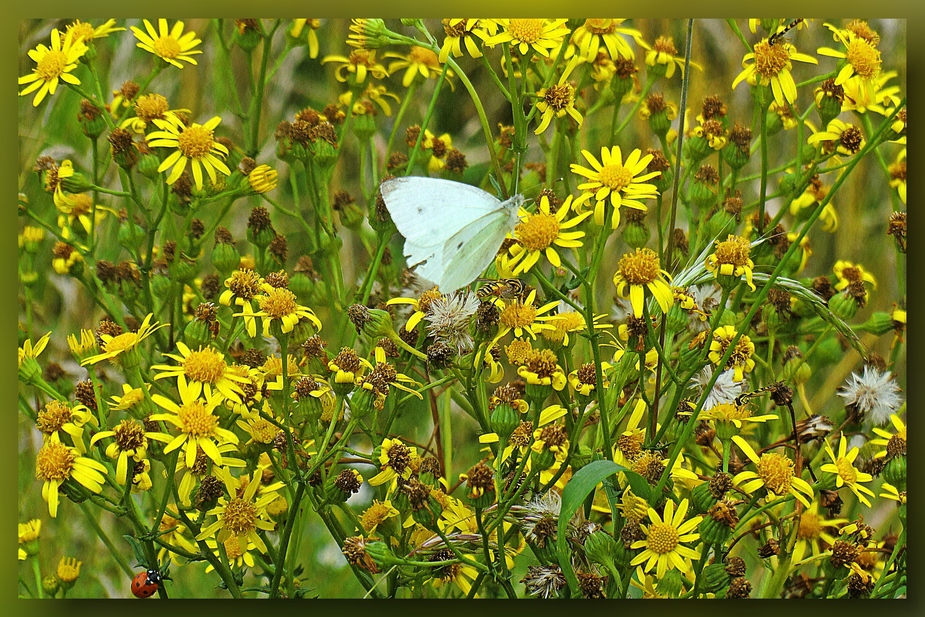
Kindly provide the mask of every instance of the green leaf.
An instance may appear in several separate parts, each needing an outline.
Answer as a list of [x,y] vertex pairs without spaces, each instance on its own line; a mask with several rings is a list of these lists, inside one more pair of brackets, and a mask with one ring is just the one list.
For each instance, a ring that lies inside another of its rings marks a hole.
[[149,567],[144,551],[143,546],[139,540],[133,536],[125,533],[124,537],[126,540],[132,547],[137,565],[148,569]]
[[592,494],[598,484],[607,478],[621,472],[625,474],[634,493],[644,499],[648,499],[649,493],[649,485],[643,477],[610,460],[599,460],[590,463],[573,475],[563,491],[557,534],[557,551],[559,555],[559,564],[574,595],[580,593],[577,578],[570,564],[566,537],[568,523],[587,497]]

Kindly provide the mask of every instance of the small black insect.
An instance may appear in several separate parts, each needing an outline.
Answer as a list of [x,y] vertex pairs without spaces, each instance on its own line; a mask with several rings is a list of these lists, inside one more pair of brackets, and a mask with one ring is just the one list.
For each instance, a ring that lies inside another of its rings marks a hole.
[[800,18],[794,20],[783,29],[775,33],[769,37],[768,42],[770,45],[774,45],[780,42],[787,33],[794,28],[804,21],[804,18]]

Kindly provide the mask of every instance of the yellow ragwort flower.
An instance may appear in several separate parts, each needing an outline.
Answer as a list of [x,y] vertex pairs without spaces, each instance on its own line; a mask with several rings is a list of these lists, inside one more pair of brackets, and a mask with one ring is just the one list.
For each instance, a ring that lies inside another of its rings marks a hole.
[[625,254],[619,261],[617,271],[614,275],[613,280],[619,296],[624,298],[629,297],[632,305],[634,317],[643,317],[644,288],[648,288],[651,293],[658,303],[663,313],[667,313],[674,301],[674,295],[669,282],[671,278],[667,271],[661,269],[658,255],[652,250],[648,248],[637,248],[635,252]]
[[204,52],[194,49],[202,42],[193,31],[183,33],[184,25],[183,21],[178,21],[169,29],[167,19],[158,19],[158,29],[156,30],[149,20],[143,19],[144,29],[132,26],[131,30],[139,41],[136,46],[161,58],[165,61],[181,69],[183,68],[180,60],[193,65],[198,64],[192,56]]
[[513,277],[528,271],[538,262],[541,255],[545,255],[550,264],[557,268],[562,266],[561,258],[554,247],[579,248],[583,245],[580,239],[586,235],[584,231],[567,231],[577,226],[592,213],[588,212],[572,217],[570,221],[565,221],[572,207],[572,195],[568,196],[559,206],[557,211],[552,215],[548,197],[543,194],[537,212],[532,213],[522,207],[519,211],[520,221],[513,230],[512,235],[516,243],[509,248],[509,258],[502,257],[503,268],[510,271]]
[[754,45],[753,51],[744,56],[742,63],[744,70],[733,80],[732,90],[743,80],[753,86],[770,86],[775,100],[779,106],[785,107],[787,103],[793,104],[796,100],[797,94],[796,84],[791,73],[792,64],[794,60],[818,65],[818,60],[809,55],[798,53],[793,45],[785,40],[779,40],[773,44],[767,39],[763,39]]
[[214,139],[213,131],[222,120],[218,115],[203,124],[194,123],[187,127],[176,115],[166,113],[163,119],[152,119],[153,123],[162,130],[150,133],[147,138],[149,146],[175,148],[175,152],[171,153],[158,167],[158,172],[163,172],[173,167],[167,179],[168,185],[176,182],[186,168],[187,164],[191,164],[194,181],[197,189],[202,191],[203,185],[202,169],[205,169],[213,185],[217,182],[216,169],[227,176],[232,173],[220,158],[228,155],[228,148]]
[[53,29],[51,35],[51,47],[41,44],[28,52],[29,57],[37,64],[33,72],[18,79],[19,85],[30,84],[19,93],[20,97],[37,91],[33,101],[33,106],[38,106],[47,95],[55,93],[60,80],[73,85],[80,85],[80,80],[70,73],[77,67],[79,58],[87,51],[87,47],[83,41],[78,39],[75,32],[69,30],[63,37],[58,29]]
[[592,169],[576,164],[571,164],[571,171],[590,180],[577,186],[584,193],[576,199],[574,204],[576,208],[592,198],[596,200],[594,211],[594,222],[599,225],[604,225],[604,204],[609,200],[614,209],[611,219],[611,228],[616,229],[620,221],[620,207],[624,205],[645,211],[646,207],[640,200],[657,198],[658,192],[654,186],[644,182],[661,174],[658,172],[643,173],[653,157],[652,155],[641,156],[640,149],[633,149],[624,163],[620,146],[611,148],[602,147],[600,162],[588,150],[582,150],[582,154]]

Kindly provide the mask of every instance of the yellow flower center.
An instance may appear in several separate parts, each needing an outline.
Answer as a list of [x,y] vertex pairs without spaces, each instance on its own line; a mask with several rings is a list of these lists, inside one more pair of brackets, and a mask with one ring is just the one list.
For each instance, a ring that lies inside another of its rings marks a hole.
[[78,216],[89,214],[92,208],[92,196],[86,193],[78,193],[70,196],[69,202],[70,210],[69,214],[75,217],[80,217]]
[[754,48],[756,72],[761,76],[767,79],[775,77],[790,66],[790,51],[793,47],[787,43],[770,45],[767,40],[763,40],[756,44]]
[[184,373],[191,380],[203,383],[216,383],[224,376],[227,366],[221,354],[210,347],[206,347],[190,353],[183,363]]
[[148,122],[156,118],[160,119],[164,117],[164,113],[168,110],[168,101],[164,96],[154,93],[140,96],[134,104],[134,110],[139,119]]
[[278,319],[294,313],[298,310],[298,306],[295,294],[288,289],[280,288],[273,288],[267,292],[265,296],[258,296],[258,303],[262,311],[268,314],[271,318]]
[[740,406],[733,403],[720,403],[707,412],[707,418],[724,421],[741,420],[748,419],[751,415],[750,411],[744,406]]
[[259,443],[266,444],[272,443],[276,436],[278,429],[266,419],[262,418],[258,418],[249,425],[249,430],[254,441]]
[[845,483],[850,485],[855,483],[857,479],[857,471],[849,460],[843,457],[838,459],[835,463],[838,470],[838,474],[845,482]]
[[584,25],[587,30],[593,34],[610,34],[615,31],[617,24],[614,19],[606,18],[595,18],[586,20]]
[[657,38],[653,45],[654,50],[662,54],[666,54],[672,56],[677,55],[678,51],[671,37],[662,37]]
[[113,352],[118,353],[132,348],[137,344],[138,340],[137,332],[127,332],[114,337],[108,342],[104,343],[103,348],[105,352],[109,353]]
[[36,426],[43,434],[48,435],[55,433],[71,420],[72,415],[70,406],[59,401],[53,400],[48,403],[43,411],[39,412],[36,421]]
[[357,65],[364,65],[371,68],[375,62],[375,56],[371,55],[369,51],[361,49],[351,51],[349,58],[349,62],[354,70]]
[[135,388],[122,396],[119,400],[119,405],[121,409],[129,409],[133,407],[143,400],[144,394],[141,388]]
[[423,47],[414,46],[411,50],[408,57],[409,62],[413,64],[422,64],[431,68],[438,68],[440,67],[438,56],[432,51]]
[[790,492],[793,475],[793,462],[784,456],[776,453],[764,453],[758,463],[758,474],[767,489],[776,495],[781,496]]
[[519,366],[525,363],[528,355],[532,350],[532,346],[530,342],[526,340],[518,340],[513,340],[511,344],[505,347],[506,354],[511,364]]
[[232,273],[225,285],[230,289],[235,296],[244,300],[250,300],[256,295],[260,288],[261,280],[257,273],[249,269],[241,269]]
[[94,27],[89,23],[78,21],[67,27],[67,31],[73,34],[73,40],[76,42],[89,41],[94,39]]
[[392,509],[388,505],[383,503],[378,500],[374,500],[373,504],[361,515],[360,522],[364,529],[368,531],[381,524],[387,519]]
[[177,39],[169,35],[159,37],[155,40],[153,47],[158,56],[172,59],[180,55],[181,51],[181,47]]
[[212,130],[206,128],[198,124],[195,124],[182,131],[178,137],[178,146],[180,151],[188,158],[198,159],[203,157],[211,151],[214,143]]
[[867,41],[860,38],[851,41],[848,46],[846,54],[848,62],[851,64],[857,74],[863,78],[868,79],[875,77],[879,73],[881,65],[881,55],[879,51]]
[[508,26],[508,30],[514,39],[521,42],[530,43],[535,43],[541,38],[543,31],[544,19],[511,19]]
[[672,525],[668,523],[652,523],[648,529],[647,548],[653,552],[659,554],[664,554],[672,551],[679,545],[679,535],[677,529]]
[[236,537],[229,537],[224,543],[225,552],[229,561],[233,561],[243,556],[245,551],[242,551]]
[[540,212],[528,216],[526,220],[519,223],[514,230],[514,235],[527,250],[534,251],[541,251],[551,246],[558,236],[560,228],[559,222],[554,216]]
[[242,535],[254,530],[256,526],[257,514],[257,508],[252,502],[244,500],[240,498],[232,498],[225,508],[222,516],[224,529],[230,531],[236,535]]
[[821,535],[823,529],[821,517],[810,512],[804,512],[800,519],[798,531],[798,539],[811,540],[817,538]]
[[529,371],[535,374],[540,378],[550,378],[558,369],[556,354],[552,350],[546,349],[542,350],[532,350],[527,356],[524,364]]
[[48,481],[63,481],[70,478],[77,457],[77,453],[60,442],[56,441],[51,441],[39,450],[36,460],[36,476],[39,480]]
[[621,191],[632,182],[633,175],[631,171],[620,164],[610,164],[603,167],[598,174],[599,180],[602,184],[614,191]]
[[208,436],[213,433],[219,422],[219,418],[211,413],[202,401],[196,400],[179,407],[178,416],[182,424],[182,431],[193,437]]
[[442,22],[446,36],[450,38],[455,38],[462,37],[466,32],[466,25],[467,19],[461,19],[454,25],[450,22],[454,21],[450,19],[443,19]]
[[747,266],[750,252],[750,242],[745,238],[738,236],[729,235],[726,241],[717,242],[715,254],[718,264],[730,264],[739,267]]
[[133,420],[124,420],[114,430],[114,435],[115,441],[120,451],[125,452],[132,452],[147,445],[143,427]]
[[648,248],[636,249],[636,253],[627,253],[620,260],[618,264],[618,272],[630,285],[642,285],[651,283],[657,279],[660,273],[660,265],[657,254],[652,250]]
[[619,450],[627,460],[633,460],[640,454],[645,435],[643,431],[639,430],[621,434],[617,441],[617,446]]
[[67,56],[63,51],[57,50],[50,50],[38,61],[36,71],[44,81],[49,81],[62,75],[67,64]]
[[531,304],[523,304],[515,301],[504,308],[499,318],[501,324],[506,327],[511,328],[521,328],[533,324],[537,313],[536,308]]
[[73,558],[62,558],[62,559],[58,566],[56,573],[59,580],[63,582],[70,583],[74,582],[79,576],[82,563]]
[[560,111],[567,108],[573,104],[574,92],[572,85],[567,84],[553,85],[546,89],[543,99],[554,111]]

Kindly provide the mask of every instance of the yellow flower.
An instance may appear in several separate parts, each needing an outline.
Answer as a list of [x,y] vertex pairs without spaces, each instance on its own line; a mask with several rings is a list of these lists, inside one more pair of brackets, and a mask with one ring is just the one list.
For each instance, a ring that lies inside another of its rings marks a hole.
[[207,516],[215,516],[216,520],[204,528],[196,537],[197,541],[212,537],[222,543],[235,538],[241,555],[247,552],[249,541],[262,553],[267,554],[267,547],[257,530],[271,531],[277,528],[267,512],[267,506],[279,496],[278,489],[283,487],[285,483],[277,482],[262,488],[260,496],[256,494],[261,487],[260,470],[256,471],[252,477],[246,473],[237,479],[226,469],[220,469],[219,474],[225,485],[228,495],[220,498],[219,505],[206,513]]
[[531,49],[544,57],[549,57],[551,50],[556,49],[561,45],[570,31],[566,25],[567,19],[496,19],[496,23],[503,29],[499,34],[485,38],[485,43],[491,48],[500,43],[510,43],[512,50],[516,50],[521,56],[525,56]]
[[[743,380],[745,372],[750,372],[754,369],[755,361],[751,358],[755,351],[755,345],[748,336],[743,334],[739,339],[723,370],[734,369],[734,375],[733,380],[737,382]],[[736,333],[735,326],[727,325],[714,330],[708,356],[711,362],[718,364]]]
[[[675,67],[679,68],[681,77],[683,77],[685,61],[683,57],[677,56],[678,52],[671,37],[660,36],[655,41],[653,47],[646,52],[645,62],[647,66],[652,67],[661,75],[664,70],[664,76],[669,79],[674,75]],[[698,63],[691,62],[690,65],[701,70],[702,68]]]
[[253,317],[261,317],[263,325],[263,336],[267,337],[271,336],[271,326],[274,321],[279,321],[281,332],[285,334],[293,331],[294,327],[303,318],[308,319],[314,326],[316,331],[320,331],[322,325],[320,321],[310,309],[297,303],[297,298],[293,292],[285,288],[277,288],[265,282],[261,287],[262,293],[254,297],[261,309],[257,312],[253,313]]
[[635,60],[634,52],[622,35],[631,36],[639,45],[643,45],[641,32],[635,29],[618,27],[627,19],[601,18],[587,19],[572,32],[571,43],[576,46],[580,55],[588,62],[594,62],[598,57],[599,51],[606,50],[611,60],[622,58],[630,60]]
[[886,493],[880,493],[879,496],[888,499],[895,501],[904,506],[907,498],[905,490],[901,491],[898,488],[887,482],[884,482],[881,487]]
[[90,440],[91,445],[104,438],[113,437],[114,441],[104,451],[109,458],[117,459],[116,474],[116,480],[120,485],[124,485],[128,471],[128,461],[139,462],[147,457],[148,438],[168,444],[173,438],[169,435],[158,432],[146,431],[143,425],[134,420],[123,420],[113,430],[97,432]]
[[156,322],[151,326],[152,314],[148,314],[136,332],[127,332],[114,336],[105,333],[101,335],[103,353],[86,358],[81,362],[82,366],[91,365],[107,359],[116,365],[119,361],[119,356],[137,348],[140,343],[155,331],[170,324],[160,324]]
[[[869,297],[869,293],[863,283],[868,281],[876,290],[877,284],[876,280],[872,274],[864,269],[861,264],[855,264],[849,261],[843,260],[837,260],[833,267],[833,271],[837,277],[837,281],[834,287],[836,291],[842,291],[851,286],[852,295],[859,296],[862,288],[864,292],[863,297],[865,304]],[[855,295],[854,291],[855,286],[860,286]]]
[[669,498],[666,502],[662,518],[652,507],[648,509],[650,525],[641,525],[647,538],[633,542],[631,548],[635,549],[644,548],[643,552],[632,559],[629,565],[638,565],[645,562],[644,571],[647,572],[655,568],[657,578],[663,577],[668,570],[676,568],[683,573],[690,569],[691,560],[700,559],[700,554],[682,543],[696,542],[700,537],[696,529],[703,517],[697,516],[685,521],[689,503],[685,497],[675,509],[675,502]]
[[217,465],[223,465],[223,457],[217,445],[227,442],[236,444],[240,441],[236,434],[219,426],[219,418],[214,412],[221,399],[210,397],[204,401],[187,393],[181,397],[182,406],[159,394],[155,394],[151,397],[155,403],[170,412],[151,414],[150,421],[166,421],[178,428],[181,432],[164,449],[165,454],[185,445],[185,463],[188,468],[194,467],[199,447]]
[[355,49],[350,52],[349,57],[338,55],[329,55],[322,59],[321,64],[332,62],[339,64],[335,72],[335,77],[339,82],[357,85],[364,83],[369,75],[377,79],[384,79],[389,74],[385,67],[376,61],[376,50]]
[[459,57],[463,55],[462,47],[464,43],[467,52],[473,58],[482,58],[482,53],[477,44],[477,40],[483,40],[497,33],[497,25],[493,20],[452,18],[442,20],[445,36],[438,58],[440,62],[446,62],[451,52],[454,57]]
[[170,30],[166,19],[158,19],[158,29],[156,30],[146,18],[143,22],[145,30],[133,26],[131,29],[139,41],[136,46],[159,57],[178,68],[183,68],[180,60],[193,65],[198,64],[192,55],[204,53],[195,49],[201,42],[193,31],[183,33],[184,23],[178,20]]
[[[554,314],[539,316],[537,320],[554,326],[554,330],[541,330],[542,337],[551,343],[569,346],[570,342],[570,334],[585,331],[587,326],[584,316],[580,313],[568,307],[563,301],[558,304],[558,311]],[[597,322],[607,316],[600,314],[593,316],[593,326],[594,330],[612,328],[613,324]]]
[[617,270],[613,278],[619,297],[627,298],[627,286],[629,290],[629,296],[633,310],[633,315],[638,318],[643,316],[644,287],[648,288],[658,303],[663,313],[667,313],[674,301],[674,296],[669,282],[670,276],[667,271],[661,269],[657,254],[649,248],[637,248],[635,253],[626,253],[619,261]]
[[543,88],[536,93],[537,99],[536,108],[542,114],[540,124],[535,130],[535,134],[541,134],[548,128],[553,118],[563,118],[567,113],[580,127],[583,121],[582,116],[575,107],[576,87],[566,80],[578,63],[577,59],[573,59],[566,67],[556,84]]
[[399,516],[399,511],[393,507],[390,500],[381,501],[375,498],[372,504],[360,515],[360,523],[363,528],[368,534],[372,534],[380,524],[383,524],[386,520]]
[[321,25],[320,19],[302,19],[293,19],[293,24],[288,33],[292,37],[296,40],[300,38],[305,27],[308,26],[307,35],[307,40],[309,51],[309,57],[313,59],[317,58],[320,49],[318,36],[316,31]]
[[239,402],[242,391],[241,384],[248,384],[250,380],[231,371],[225,361],[223,353],[210,346],[202,346],[194,352],[181,341],[176,342],[180,355],[163,353],[164,356],[179,362],[179,365],[152,365],[151,370],[159,371],[154,380],[176,377],[178,381],[178,387],[182,398],[191,400],[197,398],[204,390],[207,398],[215,398],[218,402],[228,399]]
[[[230,535],[223,543],[224,552],[230,567],[238,569],[245,566],[253,568],[256,562],[250,550],[257,548],[256,544],[252,540],[248,538],[245,546],[242,550],[237,537]],[[218,542],[212,538],[208,538],[204,541],[212,550],[214,555],[220,559],[220,553],[218,547]],[[210,573],[215,569],[210,563],[205,569],[205,573]]]
[[137,97],[132,104],[135,116],[127,118],[120,124],[120,128],[129,129],[138,134],[143,134],[150,124],[155,120],[164,120],[169,116],[177,117],[178,113],[191,113],[188,109],[169,110],[169,104],[165,96],[155,93],[149,93]]
[[906,449],[907,433],[906,426],[897,414],[890,414],[889,419],[896,431],[895,434],[875,426],[872,430],[879,438],[869,440],[872,445],[884,446],[884,449],[877,452],[873,458],[887,458],[887,461],[894,456],[906,454]]
[[67,26],[66,31],[74,33],[75,40],[86,43],[99,38],[103,38],[116,31],[124,31],[125,27],[115,27],[115,19],[110,19],[101,25],[94,28],[89,22],[82,22],[78,19]]
[[106,468],[100,463],[92,459],[81,456],[77,449],[69,447],[56,440],[51,440],[40,449],[36,457],[36,477],[43,482],[42,497],[48,504],[50,517],[56,518],[59,499],[59,488],[66,480],[73,479],[94,493],[99,493],[105,481]]
[[565,221],[572,207],[572,195],[568,196],[559,206],[555,214],[551,214],[548,196],[543,195],[537,213],[532,213],[521,207],[519,211],[520,221],[513,230],[512,235],[516,243],[509,248],[510,257],[502,256],[503,268],[510,269],[512,277],[527,272],[538,262],[541,254],[545,255],[550,264],[557,268],[562,266],[561,258],[554,247],[579,248],[583,245],[579,239],[585,236],[584,231],[565,231],[575,227],[585,220],[592,213],[588,212],[572,217],[570,221]]
[[821,554],[824,547],[833,545],[836,539],[825,528],[835,528],[848,522],[848,519],[826,519],[819,511],[819,503],[814,501],[811,508],[806,509],[801,513],[797,530],[797,537],[791,557],[795,565],[801,562],[809,549],[810,553],[810,559]]
[[417,448],[407,446],[398,439],[385,438],[380,446],[378,459],[381,471],[367,482],[372,486],[378,486],[390,482],[394,485],[398,477],[409,478],[412,472],[412,468],[420,458],[417,452]]
[[418,299],[401,297],[388,300],[385,305],[411,305],[413,312],[405,324],[405,331],[412,331],[429,312],[430,304],[434,301],[444,297],[437,287],[431,289],[423,292]]
[[[196,448],[196,455],[192,465],[187,466],[185,456],[179,456],[174,472],[181,475],[177,484],[180,503],[187,508],[192,505],[191,495],[195,487],[201,483],[202,479],[217,472],[217,466],[201,448]],[[230,455],[239,453],[236,443],[226,442],[216,445],[221,457],[221,467],[232,467],[243,468],[248,464],[243,460]]]
[[830,121],[825,131],[815,132],[807,138],[807,142],[812,145],[821,145],[825,152],[836,151],[840,154],[847,156],[856,154],[865,146],[866,141],[860,129],[836,118]]
[[733,277],[738,278],[745,274],[747,283],[753,292],[755,288],[752,278],[754,263],[749,257],[751,245],[746,238],[730,234],[725,241],[716,241],[716,251],[705,259],[705,267],[717,277]]
[[60,80],[73,85],[80,85],[80,79],[70,74],[77,66],[78,60],[87,50],[87,46],[77,38],[74,32],[69,31],[64,35],[63,40],[59,30],[53,29],[51,35],[51,49],[43,44],[39,44],[35,49],[28,52],[29,57],[37,64],[33,72],[18,79],[19,85],[28,84],[19,94],[21,97],[37,90],[32,106],[38,106],[47,95],[55,93]]
[[777,420],[778,416],[774,414],[752,415],[752,411],[746,403],[741,405],[734,402],[720,403],[709,409],[702,412],[697,418],[701,420],[712,420],[715,424],[724,423],[731,423],[737,429],[742,429],[744,424],[747,422],[763,423],[772,420]]
[[79,576],[82,563],[74,558],[70,558],[62,557],[57,567],[56,573],[59,580],[63,583],[73,583]]
[[644,182],[661,174],[658,172],[643,173],[653,157],[652,155],[641,156],[641,150],[635,149],[631,152],[624,163],[619,145],[611,148],[602,147],[600,162],[587,150],[582,150],[582,154],[590,165],[591,169],[572,163],[571,168],[572,172],[591,180],[577,186],[584,193],[574,202],[576,208],[593,197],[596,201],[594,212],[594,222],[599,225],[604,225],[604,204],[609,200],[614,209],[611,219],[611,227],[616,230],[620,220],[620,207],[624,205],[642,210],[648,209],[640,200],[657,198],[658,193],[653,185]]
[[190,162],[197,190],[202,190],[203,184],[202,170],[205,169],[213,185],[217,182],[216,169],[227,176],[232,173],[219,156],[228,156],[228,148],[214,139],[213,131],[222,120],[218,115],[203,124],[195,123],[187,127],[178,117],[167,113],[163,119],[153,119],[154,124],[162,130],[153,132],[148,135],[148,144],[153,147],[176,148],[158,167],[158,172],[163,172],[173,167],[166,180],[169,185],[177,181]]
[[770,493],[778,497],[792,495],[808,508],[813,495],[813,489],[807,482],[794,475],[793,470],[794,463],[788,458],[780,454],[768,451],[759,457],[751,446],[740,435],[735,435],[731,439],[757,467],[757,472],[749,471],[744,471],[736,475],[733,479],[733,484],[749,494],[763,487]]
[[532,350],[527,356],[524,363],[518,367],[518,374],[529,385],[551,386],[557,391],[561,391],[567,383],[567,378],[562,368],[558,365],[556,355],[552,350],[546,349],[542,350]]
[[835,85],[842,85],[854,76],[861,77],[861,89],[870,88],[880,73],[881,63],[881,55],[874,42],[862,37],[851,31],[838,29],[830,24],[824,25],[834,33],[834,38],[844,45],[844,51],[823,47],[817,49],[817,53],[824,56],[838,58],[845,61],[835,80]]
[[864,494],[874,496],[874,492],[859,484],[863,482],[869,482],[873,480],[873,475],[855,469],[854,462],[860,451],[857,447],[852,448],[850,453],[847,449],[847,441],[843,433],[840,437],[837,456],[830,444],[825,443],[825,450],[832,462],[821,466],[821,471],[836,474],[836,487],[840,488],[846,485],[857,497],[860,502],[870,508],[871,504]]
[[[388,72],[394,75],[398,70],[406,69],[401,82],[404,88],[408,88],[418,75],[425,80],[429,78],[434,79],[438,78],[443,71],[438,55],[426,47],[413,46],[408,54],[404,55],[394,52],[387,52],[383,54],[383,58],[393,58],[398,59],[388,65]],[[447,70],[447,81],[453,76],[453,72]]]
[[745,55],[742,62],[744,70],[733,80],[732,89],[744,80],[751,85],[771,86],[774,99],[779,106],[785,107],[787,103],[793,104],[797,96],[796,84],[791,73],[792,61],[797,61],[818,64],[817,60],[809,55],[798,53],[792,44],[784,40],[780,40],[771,45],[767,39],[763,39],[754,45],[754,51]]
[[499,330],[494,340],[496,342],[509,332],[513,331],[515,337],[519,338],[528,333],[532,339],[536,339],[536,333],[548,329],[554,329],[552,325],[537,321],[537,317],[551,310],[557,306],[557,302],[550,302],[537,309],[534,305],[536,297],[536,289],[533,289],[524,300],[516,299],[506,305],[502,299],[494,299],[495,304],[500,307]]
[[[791,202],[790,209],[791,215],[798,216],[802,210],[809,209],[810,213],[827,197],[831,187],[822,183],[821,179],[817,175],[812,178],[805,191]],[[831,201],[824,206],[820,219],[822,222],[821,229],[826,232],[833,233],[838,229],[838,218],[837,213]]]

